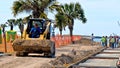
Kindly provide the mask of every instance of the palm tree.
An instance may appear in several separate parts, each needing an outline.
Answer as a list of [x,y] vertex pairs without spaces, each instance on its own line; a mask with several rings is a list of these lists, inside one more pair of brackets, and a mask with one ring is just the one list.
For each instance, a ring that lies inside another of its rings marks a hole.
[[7,19],[7,23],[10,27],[10,30],[13,30],[13,26],[18,24],[15,23],[15,19],[9,19],[8,21]]
[[22,39],[23,29],[24,31],[24,25],[23,20],[24,19],[20,18],[16,20],[16,22],[20,30],[21,36]]
[[77,19],[82,21],[82,23],[86,23],[87,20],[86,19],[84,13],[84,11],[79,3],[73,4],[75,3],[69,3],[71,4],[66,4],[62,6],[62,8],[64,12],[65,16],[66,15],[68,19],[68,27],[70,31],[70,33],[72,44],[73,42],[72,37],[73,33],[74,19]]
[[66,16],[59,13],[58,12],[55,16],[55,18],[56,22],[55,27],[58,27],[60,32],[61,37],[62,35],[62,31],[64,28],[64,31],[66,26],[67,26],[66,22],[68,21],[64,18],[66,18]]
[[5,31],[5,27],[7,27],[7,25],[6,24],[2,24],[0,25],[4,34]]
[[[63,28],[65,31],[65,27],[68,25],[66,24],[67,22],[66,16],[61,12],[61,7],[58,7],[59,2],[54,2],[49,8],[53,14],[53,11],[58,11],[57,12],[55,15],[55,19],[56,21],[54,27],[55,25],[55,29],[56,27],[59,28],[60,33],[61,37],[62,35]],[[56,10],[54,10],[54,9],[55,9]]]
[[46,9],[47,11],[47,8],[50,4],[54,2],[56,0],[17,0],[19,1],[14,1],[13,8],[12,6],[12,11],[14,15],[15,16],[20,13],[25,11],[25,12],[29,13],[27,12],[32,13],[33,18],[37,18],[42,17],[43,18],[47,18],[47,16],[45,12]]
[[73,3],[69,3],[71,4],[59,5],[55,5],[55,4],[50,7],[50,9],[54,10],[54,9],[59,13],[64,14],[66,17],[68,27],[70,31],[71,41],[73,42],[72,38],[73,34],[74,18],[75,19],[77,19],[82,21],[82,23],[86,23],[87,19],[85,18],[84,11],[79,3],[74,3],[76,4]]
[[7,27],[6,24],[2,24],[0,25],[2,28],[3,35],[5,47],[5,52],[7,52],[7,48],[6,39],[5,31],[5,27]]

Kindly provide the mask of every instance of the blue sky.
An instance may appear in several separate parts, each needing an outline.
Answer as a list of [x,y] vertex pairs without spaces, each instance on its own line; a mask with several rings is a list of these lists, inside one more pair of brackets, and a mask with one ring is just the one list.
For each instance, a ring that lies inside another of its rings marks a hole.
[[[120,35],[120,27],[117,22],[120,21],[120,0],[57,0],[62,4],[66,3],[75,2],[73,3],[79,2],[84,10],[86,18],[88,19],[86,23],[87,24],[82,24],[82,22],[78,20],[75,20],[74,30],[73,34],[82,35],[91,35],[91,33],[94,33],[94,35],[108,35],[108,36],[113,33]],[[2,0],[0,3],[0,23],[3,23],[7,21],[7,19],[9,19],[14,18],[11,10],[12,5],[14,0]],[[22,14],[20,14],[15,18],[23,17],[27,15],[24,13],[20,13]],[[54,15],[52,13],[48,13],[49,16],[47,17],[54,19]],[[66,26],[66,31],[63,31],[63,34],[69,34],[69,31]],[[56,34],[60,33],[59,32],[56,28]]]

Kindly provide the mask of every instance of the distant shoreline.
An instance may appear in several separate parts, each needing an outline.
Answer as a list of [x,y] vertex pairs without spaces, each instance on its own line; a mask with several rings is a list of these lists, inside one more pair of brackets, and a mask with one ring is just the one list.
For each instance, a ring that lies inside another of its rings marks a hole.
[[[83,38],[91,39],[91,36],[87,35],[79,35]],[[100,36],[94,36],[94,38],[103,38]]]

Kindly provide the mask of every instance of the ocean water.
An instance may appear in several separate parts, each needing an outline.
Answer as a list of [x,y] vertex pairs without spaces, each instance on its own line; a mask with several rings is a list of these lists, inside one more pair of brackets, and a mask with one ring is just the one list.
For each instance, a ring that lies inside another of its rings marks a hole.
[[101,38],[94,38],[93,40],[96,42],[101,42]]

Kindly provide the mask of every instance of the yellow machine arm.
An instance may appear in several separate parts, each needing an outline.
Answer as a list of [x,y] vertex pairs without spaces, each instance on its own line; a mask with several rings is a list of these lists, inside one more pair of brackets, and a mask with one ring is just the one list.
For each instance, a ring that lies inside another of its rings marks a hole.
[[50,22],[48,22],[46,26],[46,28],[43,34],[41,36],[40,34],[40,39],[46,39],[47,35],[48,31],[49,33]]

